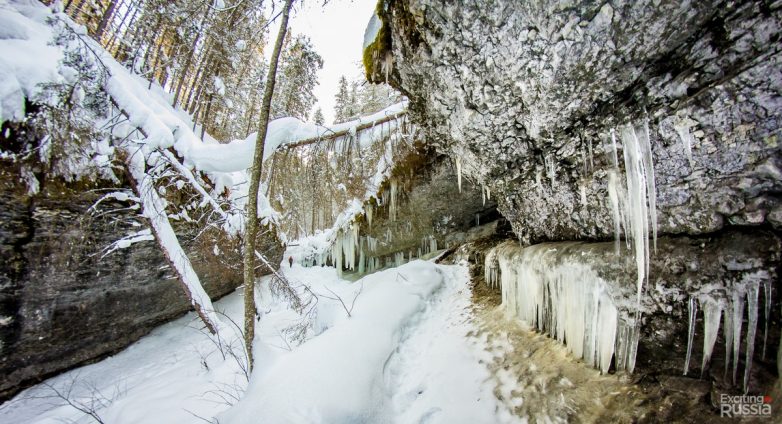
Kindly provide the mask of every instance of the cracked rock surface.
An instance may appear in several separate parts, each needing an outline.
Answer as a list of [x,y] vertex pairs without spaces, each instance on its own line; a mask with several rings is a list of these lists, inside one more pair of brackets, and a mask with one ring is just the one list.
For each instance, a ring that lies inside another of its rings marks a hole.
[[[782,114],[782,78],[780,32],[782,2],[534,1],[449,2],[436,0],[382,1],[380,5],[384,42],[371,46],[368,75],[376,81],[386,78],[411,99],[411,113],[440,152],[461,157],[465,174],[498,194],[499,207],[524,245],[544,241],[610,239],[614,232],[607,190],[609,171],[614,168],[611,132],[628,125],[640,132],[648,125],[657,189],[658,224],[661,234],[705,234],[731,225],[780,227],[782,176],[780,156],[780,118]],[[624,180],[623,141],[617,136],[618,169]]]

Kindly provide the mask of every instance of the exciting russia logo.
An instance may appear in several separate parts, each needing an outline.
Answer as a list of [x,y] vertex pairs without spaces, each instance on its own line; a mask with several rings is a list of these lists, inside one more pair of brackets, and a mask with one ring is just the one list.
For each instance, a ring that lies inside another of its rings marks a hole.
[[746,395],[740,396],[732,396],[725,394],[720,394],[720,417],[771,417],[771,396],[750,396]]

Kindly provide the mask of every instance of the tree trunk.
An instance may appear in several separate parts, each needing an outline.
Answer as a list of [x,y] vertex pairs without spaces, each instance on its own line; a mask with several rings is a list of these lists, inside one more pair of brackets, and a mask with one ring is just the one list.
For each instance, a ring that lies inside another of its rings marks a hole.
[[254,337],[256,310],[254,291],[255,285],[255,240],[258,229],[258,197],[264,150],[264,145],[268,127],[270,107],[275,84],[277,67],[281,49],[287,30],[289,15],[293,0],[286,0],[283,10],[280,27],[271,57],[262,103],[259,126],[255,147],[248,197],[243,257],[244,279],[244,303],[245,309],[244,318],[245,340],[249,369],[252,370],[254,361],[252,347]]
[[112,0],[103,15],[99,23],[95,33],[94,38],[100,43],[102,35],[106,28],[109,23],[112,19],[118,2],[118,0]]
[[[186,81],[188,72],[194,57],[196,54],[196,49],[203,31],[198,31],[192,42],[190,53],[187,57],[184,65],[182,68],[181,72],[175,93],[173,105],[175,108],[179,102],[182,88]],[[208,18],[211,8],[207,6],[198,28],[204,28]]]
[[145,171],[146,163],[142,150],[127,149],[125,166],[131,185],[142,203],[143,212],[149,223],[153,233],[171,268],[176,274],[195,311],[211,334],[216,334],[219,329],[219,320],[209,297],[205,291],[186,254],[180,245],[166,214],[164,204],[153,184],[152,177]]

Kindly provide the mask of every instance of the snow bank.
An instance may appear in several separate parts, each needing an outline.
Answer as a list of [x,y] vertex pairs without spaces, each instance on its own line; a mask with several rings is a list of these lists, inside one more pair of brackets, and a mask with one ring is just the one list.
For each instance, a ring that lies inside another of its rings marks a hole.
[[[406,106],[407,102],[400,102],[374,114],[343,123],[327,127],[304,122],[292,117],[287,117],[274,120],[269,123],[264,149],[263,160],[267,159],[281,146],[307,139],[327,136],[337,132],[349,130],[363,124],[374,122],[402,111]],[[188,144],[185,151],[179,151],[200,170],[211,172],[233,172],[245,170],[251,166],[253,158],[257,133],[253,133],[242,140],[235,140],[226,144],[210,144],[198,142]],[[362,136],[360,140],[362,147],[366,147],[381,135],[379,129]]]
[[25,97],[38,102],[43,83],[61,82],[63,78],[59,71],[62,52],[59,48],[47,44],[53,36],[50,27],[43,23],[50,13],[48,9],[40,7],[27,7],[20,5],[15,5],[18,12],[9,9],[8,1],[0,1],[0,125],[5,120],[16,121],[24,120],[25,108]]
[[364,284],[363,292],[358,298],[351,318],[340,321],[320,335],[280,358],[269,367],[256,369],[243,399],[233,407],[218,417],[220,422],[231,424],[267,422],[281,423],[300,422],[312,423],[379,422],[387,420],[389,395],[384,386],[384,371],[388,359],[406,333],[405,329],[425,307],[430,296],[443,285],[443,277],[437,265],[428,262],[414,261],[404,266],[365,277],[355,284]]

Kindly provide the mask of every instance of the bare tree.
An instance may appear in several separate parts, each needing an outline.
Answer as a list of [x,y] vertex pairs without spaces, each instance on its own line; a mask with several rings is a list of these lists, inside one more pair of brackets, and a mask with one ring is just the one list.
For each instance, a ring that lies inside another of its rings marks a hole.
[[283,9],[280,27],[270,61],[262,102],[262,107],[259,122],[259,130],[257,135],[249,187],[243,257],[244,277],[244,300],[245,312],[244,316],[245,334],[245,341],[250,371],[253,367],[253,360],[252,343],[254,338],[256,310],[254,291],[255,283],[255,241],[258,230],[258,199],[265,140],[269,121],[270,109],[275,83],[277,67],[282,46],[287,30],[289,16],[293,0],[286,0]]

